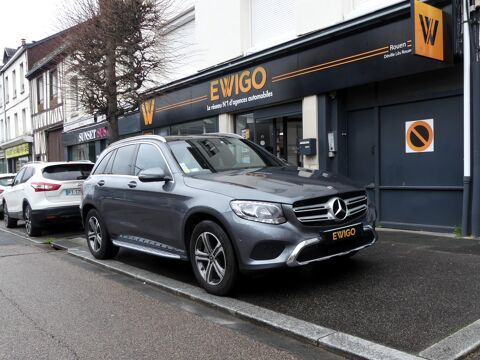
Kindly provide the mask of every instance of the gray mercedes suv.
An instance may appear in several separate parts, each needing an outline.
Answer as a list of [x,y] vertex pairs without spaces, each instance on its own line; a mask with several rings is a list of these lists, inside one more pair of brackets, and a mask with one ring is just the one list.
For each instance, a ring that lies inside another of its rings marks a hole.
[[343,177],[322,171],[313,171],[289,165],[257,145],[234,134],[209,134],[194,136],[177,136],[163,137],[152,135],[139,136],[119,141],[108,147],[100,156],[89,178],[84,182],[81,209],[89,249],[96,258],[104,259],[115,255],[120,247],[174,259],[190,261],[197,280],[210,294],[225,295],[232,289],[240,272],[245,272],[289,266],[298,266],[335,257],[347,257],[373,244],[377,237],[374,227],[375,210],[368,200],[365,191]]

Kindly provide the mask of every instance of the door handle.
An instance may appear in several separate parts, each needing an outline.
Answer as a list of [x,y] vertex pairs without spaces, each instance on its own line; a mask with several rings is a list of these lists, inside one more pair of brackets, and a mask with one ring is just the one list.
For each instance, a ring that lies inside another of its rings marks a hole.
[[104,180],[100,180],[100,182],[99,180],[97,184],[100,186],[102,186],[106,183],[105,182]]
[[136,181],[132,181],[128,183],[128,187],[131,188],[135,188],[137,185]]

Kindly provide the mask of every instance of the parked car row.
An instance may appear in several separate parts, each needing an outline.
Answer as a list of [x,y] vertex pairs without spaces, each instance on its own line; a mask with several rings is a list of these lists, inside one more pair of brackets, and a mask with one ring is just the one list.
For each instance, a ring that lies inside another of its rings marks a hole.
[[297,168],[274,156],[261,147],[234,134],[207,134],[209,135],[160,137],[155,135],[145,135],[121,140],[108,147],[100,156],[95,165],[89,162],[31,163],[24,166],[16,175],[11,185],[5,180],[6,190],[1,194],[5,226],[14,227],[19,219],[24,220],[28,236],[40,236],[43,227],[54,222],[83,219],[87,244],[93,256],[100,259],[106,259],[116,255],[120,247],[178,260],[190,261],[194,273],[201,286],[212,294],[225,295],[232,290],[240,274],[266,269],[299,266],[332,258],[349,257],[373,244],[378,237],[374,229],[375,209],[368,199],[365,190],[356,186],[348,179],[326,172]]

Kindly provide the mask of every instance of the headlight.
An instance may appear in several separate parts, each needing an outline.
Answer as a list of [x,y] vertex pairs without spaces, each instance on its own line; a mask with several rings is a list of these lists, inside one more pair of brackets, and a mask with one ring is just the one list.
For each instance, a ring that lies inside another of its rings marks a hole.
[[286,222],[281,205],[280,204],[270,203],[251,201],[245,201],[235,200],[230,203],[232,209],[236,215],[244,219],[254,221],[265,223],[274,224],[280,224]]

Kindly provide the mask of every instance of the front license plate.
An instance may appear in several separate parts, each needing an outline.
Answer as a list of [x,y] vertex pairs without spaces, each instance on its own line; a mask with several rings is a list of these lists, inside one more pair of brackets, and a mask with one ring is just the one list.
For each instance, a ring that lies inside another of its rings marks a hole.
[[363,228],[362,224],[354,224],[356,225],[352,225],[345,227],[331,230],[324,233],[328,240],[334,241],[345,240],[356,238],[362,235]]
[[80,189],[66,189],[65,192],[67,196],[80,196],[81,194],[81,193]]

